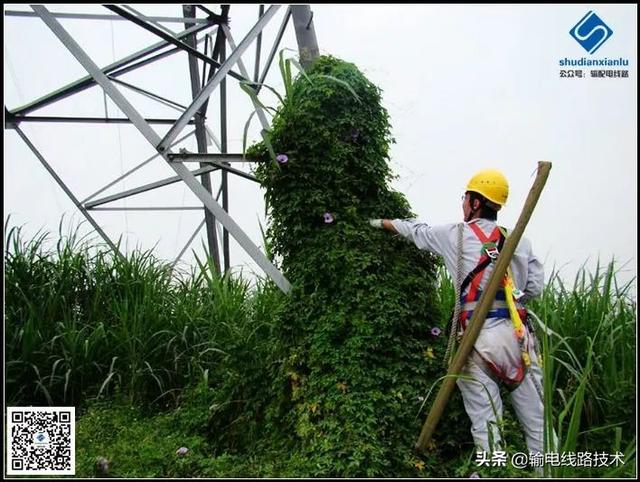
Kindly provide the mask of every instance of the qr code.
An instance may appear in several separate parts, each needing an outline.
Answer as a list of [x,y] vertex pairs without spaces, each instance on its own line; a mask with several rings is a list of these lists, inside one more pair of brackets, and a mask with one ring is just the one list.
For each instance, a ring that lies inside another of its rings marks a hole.
[[75,475],[75,407],[7,407],[7,475]]

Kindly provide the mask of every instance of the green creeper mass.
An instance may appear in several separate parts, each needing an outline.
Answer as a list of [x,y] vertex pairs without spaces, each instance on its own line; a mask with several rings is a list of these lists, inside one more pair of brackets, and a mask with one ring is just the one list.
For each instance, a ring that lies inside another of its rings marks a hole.
[[273,155],[264,141],[251,147],[247,155],[262,162],[254,172],[266,191],[265,197],[269,218],[268,241],[276,262],[294,286],[277,321],[279,341],[286,348],[274,385],[278,396],[269,412],[273,423],[281,423],[294,441],[299,458],[308,462],[306,476],[414,476],[418,471],[413,447],[426,413],[418,414],[422,400],[435,380],[444,373],[442,360],[446,342],[444,335],[434,336],[430,328],[443,325],[448,314],[439,313],[440,302],[435,299],[436,258],[390,233],[373,228],[367,223],[370,218],[414,218],[405,197],[388,186],[393,177],[388,164],[391,137],[388,113],[381,104],[381,91],[352,64],[325,55],[295,80],[268,133]]

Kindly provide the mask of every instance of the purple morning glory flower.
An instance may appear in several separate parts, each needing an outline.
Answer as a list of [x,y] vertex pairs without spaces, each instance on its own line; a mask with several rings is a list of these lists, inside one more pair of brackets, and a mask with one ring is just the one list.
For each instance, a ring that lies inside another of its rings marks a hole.
[[360,135],[360,131],[357,129],[353,131],[351,135],[351,140],[354,141],[358,140],[358,139]]
[[277,161],[281,164],[288,162],[288,156],[285,154],[279,154],[276,158]]
[[180,456],[185,456],[188,452],[188,448],[184,447],[179,447],[181,448],[177,449],[176,454]]
[[327,212],[327,213],[324,214],[324,222],[328,224],[333,222],[334,220],[333,216],[331,215],[332,214]]
[[479,472],[473,472],[470,476],[469,478],[481,478],[479,474],[477,473]]
[[430,332],[432,336],[438,337],[441,333],[441,329],[437,327],[433,327]]

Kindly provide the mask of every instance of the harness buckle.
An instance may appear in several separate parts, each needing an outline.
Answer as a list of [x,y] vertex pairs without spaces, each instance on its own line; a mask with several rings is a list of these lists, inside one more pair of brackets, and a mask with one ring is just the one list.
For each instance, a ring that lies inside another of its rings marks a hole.
[[494,261],[496,260],[499,254],[499,251],[497,247],[494,242],[488,242],[490,243],[485,243],[483,246],[483,250],[487,255],[490,258]]

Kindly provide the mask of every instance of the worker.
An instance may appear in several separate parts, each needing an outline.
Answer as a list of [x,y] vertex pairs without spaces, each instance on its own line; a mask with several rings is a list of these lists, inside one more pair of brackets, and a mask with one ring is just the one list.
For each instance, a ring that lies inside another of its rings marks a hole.
[[[500,395],[500,384],[504,384],[510,391],[511,401],[525,433],[529,453],[543,453],[543,413],[541,365],[535,337],[526,319],[524,303],[542,292],[544,275],[542,264],[533,253],[530,241],[521,237],[505,276],[471,353],[456,382],[461,392],[465,408],[472,424],[471,431],[476,446],[489,453],[500,449],[501,440],[496,421],[502,418],[502,401]],[[453,315],[451,336],[459,338],[471,319],[473,311],[486,285],[500,250],[508,233],[497,225],[497,213],[507,202],[509,189],[507,180],[501,172],[488,168],[475,174],[468,183],[462,202],[464,222],[433,226],[414,220],[370,219],[372,226],[400,234],[419,248],[442,256],[459,294],[458,316]]]

